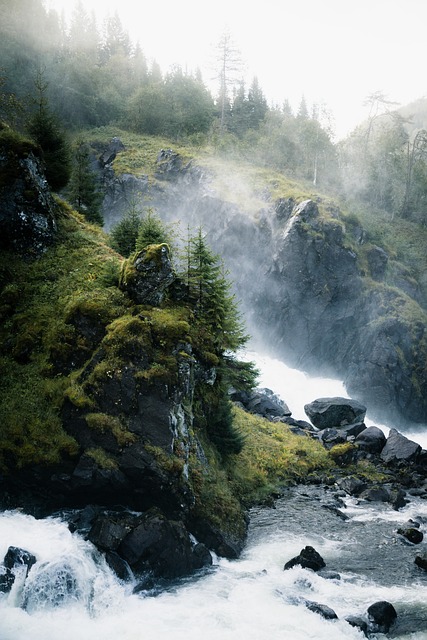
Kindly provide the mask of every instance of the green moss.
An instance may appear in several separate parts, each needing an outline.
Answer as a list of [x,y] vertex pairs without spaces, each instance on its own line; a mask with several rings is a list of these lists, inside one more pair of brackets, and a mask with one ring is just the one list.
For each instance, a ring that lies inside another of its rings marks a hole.
[[119,446],[123,447],[136,441],[136,435],[127,430],[118,417],[109,415],[104,413],[90,413],[85,415],[85,419],[90,429],[91,428],[102,433],[111,432],[115,438]]
[[87,450],[86,450],[85,454],[95,461],[98,466],[102,469],[110,471],[118,470],[118,466],[117,462],[110,457],[103,449],[99,448],[92,448]]

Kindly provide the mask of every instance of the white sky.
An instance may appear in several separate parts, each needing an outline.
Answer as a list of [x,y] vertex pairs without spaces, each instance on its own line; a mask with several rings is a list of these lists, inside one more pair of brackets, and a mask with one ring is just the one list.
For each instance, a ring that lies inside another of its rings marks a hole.
[[[101,25],[104,15],[117,11],[134,42],[139,41],[147,59],[156,59],[165,73],[175,63],[191,71],[199,67],[205,82],[215,94],[216,89],[213,85],[215,49],[222,33],[228,31],[245,64],[248,84],[256,75],[269,104],[282,104],[287,97],[295,111],[304,95],[308,104],[323,103],[332,112],[338,137],[344,135],[368,114],[363,102],[367,95],[380,90],[390,99],[403,105],[427,94],[427,36],[427,0],[264,0],[255,3],[248,0],[152,0],[83,0],[86,11],[95,10]],[[74,5],[74,0],[45,0],[48,6],[70,11]]]

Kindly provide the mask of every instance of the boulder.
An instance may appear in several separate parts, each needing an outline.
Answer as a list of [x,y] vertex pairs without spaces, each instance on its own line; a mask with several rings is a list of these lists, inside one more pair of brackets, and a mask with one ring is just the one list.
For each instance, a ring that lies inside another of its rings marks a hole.
[[138,517],[130,514],[123,515],[113,514],[102,514],[96,518],[88,534],[88,539],[96,546],[100,549],[106,551],[116,551],[123,540],[135,526],[137,522]]
[[395,429],[391,429],[385,445],[381,453],[381,459],[388,464],[411,463],[417,460],[423,448],[417,443],[407,438]]
[[386,437],[382,430],[375,426],[370,426],[361,431],[356,437],[355,442],[359,449],[366,452],[376,454],[380,454],[386,443]]
[[30,552],[20,548],[12,546],[10,546],[4,558],[4,566],[9,569],[13,569],[20,566],[26,566],[27,568],[26,574],[27,576],[32,567],[36,562],[37,558]]
[[271,390],[266,388],[259,388],[250,393],[242,391],[232,391],[230,396],[233,401],[238,402],[249,412],[270,419],[286,417],[290,416],[291,412],[289,408],[283,400]]
[[357,401],[350,399],[338,397],[320,398],[304,406],[305,412],[314,426],[320,429],[333,428],[339,429],[340,427],[344,428],[353,425],[361,425],[366,415],[366,407]]
[[153,508],[144,514],[139,525],[132,530],[124,539],[117,550],[119,554],[130,566],[133,571],[140,573],[147,571],[151,572],[156,576],[169,579],[177,578],[189,574],[202,567],[207,565],[209,560],[206,554],[200,553],[200,548],[195,552],[188,532],[182,522],[169,520],[157,509]]
[[374,633],[388,633],[395,622],[397,618],[397,613],[392,604],[386,601],[379,601],[370,606],[367,611],[372,630]]
[[120,580],[127,582],[133,579],[133,574],[128,563],[124,560],[114,551],[107,551],[105,555],[106,562],[115,573]]
[[347,476],[342,478],[337,481],[337,485],[348,494],[354,496],[359,496],[367,487],[367,483],[353,476]]
[[169,248],[167,244],[157,244],[149,245],[140,251],[131,259],[125,261],[121,272],[119,285],[121,289],[125,290],[136,304],[146,304],[156,306],[160,305],[164,299],[167,291],[176,278],[171,261]]
[[414,544],[420,544],[423,540],[423,533],[417,528],[413,526],[405,526],[397,529],[397,533],[403,536],[405,539]]
[[345,620],[352,626],[360,630],[363,634],[367,636],[368,634],[368,625],[367,623],[362,617],[358,616],[351,615],[345,618]]
[[334,619],[338,619],[337,615],[333,609],[326,605],[311,601],[305,601],[305,606],[311,611],[320,615],[324,618],[328,620]]
[[414,562],[420,568],[426,571],[427,571],[427,552],[424,552],[421,554],[416,555]]
[[299,555],[293,558],[287,562],[284,566],[284,571],[298,565],[304,568],[312,569],[314,571],[318,571],[326,566],[325,562],[318,552],[311,546],[307,546],[302,549]]

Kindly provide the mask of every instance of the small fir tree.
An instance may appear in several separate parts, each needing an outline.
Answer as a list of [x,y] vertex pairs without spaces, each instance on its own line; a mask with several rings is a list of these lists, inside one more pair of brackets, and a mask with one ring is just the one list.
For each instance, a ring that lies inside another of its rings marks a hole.
[[123,256],[127,258],[135,251],[138,235],[142,220],[140,211],[138,210],[135,202],[132,202],[129,209],[124,214],[122,218],[112,229],[110,235],[110,246]]
[[58,123],[55,117],[49,108],[46,93],[48,83],[44,81],[43,72],[39,71],[36,78],[35,83],[37,94],[37,98],[35,99],[36,109],[27,126],[28,132],[41,149],[43,159],[45,166],[45,173],[46,179],[49,185],[54,191],[58,191],[64,188],[67,184],[70,178],[71,168],[70,153],[70,149],[65,136]]
[[86,143],[80,141],[77,145],[69,188],[68,196],[73,206],[90,222],[102,226],[103,220],[101,209],[102,196],[98,190],[97,185],[96,173],[91,169],[89,148]]
[[228,278],[228,274],[218,256],[213,253],[208,246],[200,228],[197,235],[188,241],[187,258],[187,269],[186,280],[188,285],[190,301],[194,304],[196,317],[211,329],[216,348],[221,353],[229,350],[235,351],[243,346],[249,338],[245,333],[235,297],[231,292],[231,284]]
[[171,236],[167,227],[156,213],[152,207],[147,208],[145,216],[141,220],[135,247],[136,251],[140,251],[150,244],[160,244],[165,243],[170,245]]

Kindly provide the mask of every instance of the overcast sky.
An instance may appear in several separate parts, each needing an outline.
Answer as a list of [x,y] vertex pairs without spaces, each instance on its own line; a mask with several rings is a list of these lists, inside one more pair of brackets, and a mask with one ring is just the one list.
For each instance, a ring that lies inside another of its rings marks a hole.
[[[205,82],[214,93],[213,85],[215,49],[222,34],[228,31],[245,64],[248,83],[256,75],[269,103],[281,105],[286,98],[296,110],[303,94],[308,104],[323,103],[333,113],[337,137],[344,135],[368,114],[363,102],[370,93],[381,91],[391,100],[404,104],[427,95],[427,36],[427,0],[265,0],[251,3],[247,0],[158,0],[83,0],[86,10],[95,10],[100,24],[107,13],[118,12],[133,41],[139,41],[146,56],[157,61],[165,73],[175,63],[190,71],[200,67]],[[74,0],[45,0],[46,5],[68,11],[75,5]]]

